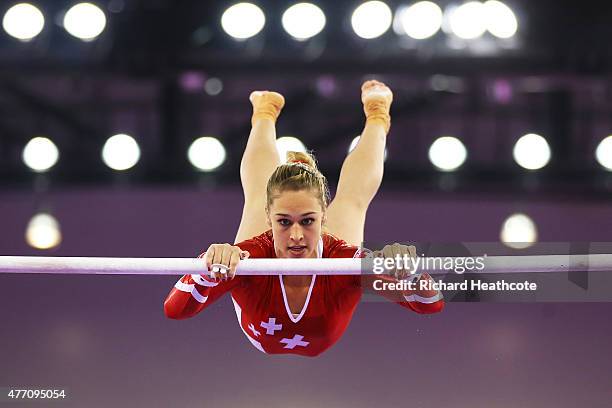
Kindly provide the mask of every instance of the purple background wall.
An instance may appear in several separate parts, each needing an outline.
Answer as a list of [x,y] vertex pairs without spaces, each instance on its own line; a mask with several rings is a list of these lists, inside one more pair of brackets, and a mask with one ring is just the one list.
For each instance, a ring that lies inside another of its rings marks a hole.
[[[445,406],[464,407],[608,407],[612,397],[610,303],[572,303],[522,304],[449,303],[442,313],[431,316],[416,315],[389,303],[363,303],[340,342],[317,359],[265,356],[251,346],[240,331],[229,299],[225,298],[197,317],[180,322],[164,318],[162,304],[176,277],[62,276],[0,276],[0,386],[68,388],[70,398],[56,406],[77,407],[200,407],[217,406],[287,407],[329,406],[340,407],[402,406],[413,407]],[[40,200],[29,192],[0,192],[0,255],[192,257],[213,241],[232,241],[239,218],[243,199],[238,190],[78,190],[50,192],[45,198],[61,224],[64,240],[59,249],[44,253],[27,247],[23,238],[25,227]],[[563,202],[555,198],[528,201],[524,198],[386,193],[382,192],[369,210],[366,237],[373,240],[496,241],[504,218],[514,211],[525,211],[537,222],[541,241],[609,240],[612,224],[612,207],[605,203]]]
[[[47,193],[44,197],[27,192],[0,192],[0,252],[15,255],[42,254],[62,256],[132,256],[189,257],[214,242],[233,241],[242,210],[243,198],[239,189],[124,189],[74,189]],[[381,241],[431,240],[437,242],[498,241],[501,225],[506,217],[515,212],[525,212],[538,224],[539,241],[610,241],[612,237],[612,207],[608,201],[597,202],[581,201],[577,198],[532,196],[468,195],[423,193],[406,193],[381,190],[370,207],[366,225],[366,240]],[[23,238],[27,223],[42,203],[53,212],[60,223],[64,238],[61,247],[44,253],[28,247]]]

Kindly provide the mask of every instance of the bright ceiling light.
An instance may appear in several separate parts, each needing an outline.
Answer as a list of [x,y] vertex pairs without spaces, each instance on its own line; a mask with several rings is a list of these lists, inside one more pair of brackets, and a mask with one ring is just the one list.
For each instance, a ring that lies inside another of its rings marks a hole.
[[539,135],[535,134],[528,134],[521,137],[516,143],[513,149],[513,157],[517,164],[526,169],[531,170],[537,170],[542,168],[547,165],[551,157],[551,151],[546,139]]
[[305,40],[315,36],[322,31],[326,23],[326,19],[325,15],[321,9],[315,5],[310,3],[299,3],[290,7],[283,13],[282,20],[282,24],[285,30],[293,37],[299,40]]
[[599,144],[596,149],[596,158],[599,164],[609,171],[612,171],[612,134],[603,139]]
[[225,32],[229,35],[237,39],[246,39],[254,36],[262,30],[265,24],[265,16],[262,10],[257,6],[251,3],[238,3],[228,8],[223,14],[221,20],[221,24]]
[[445,136],[439,138],[433,142],[429,150],[429,159],[434,166],[440,170],[445,171],[452,171],[458,169],[465,161],[467,157],[467,150],[463,143],[457,138],[449,136]]
[[35,137],[27,143],[22,153],[22,158],[25,164],[31,169],[36,172],[46,172],[56,164],[59,158],[59,151],[57,147],[50,139],[43,137]]
[[500,234],[500,241],[511,248],[521,249],[526,248],[537,242],[537,228],[533,220],[527,215],[520,213],[516,213],[509,216],[504,222]]
[[221,142],[217,139],[213,137],[200,137],[192,143],[188,150],[188,159],[193,166],[199,170],[207,172],[216,169],[224,163],[226,158],[226,150]]
[[517,19],[513,11],[506,5],[499,1],[491,0],[484,3],[485,12],[486,16],[485,20],[487,23],[487,30],[496,37],[505,39],[510,38],[516,34],[518,27]]
[[28,3],[22,3],[12,6],[5,14],[3,20],[3,27],[6,32],[13,37],[23,41],[27,41],[32,39],[40,33],[44,27],[45,20],[44,16],[40,10],[34,6]]
[[61,243],[62,235],[58,221],[52,216],[46,213],[39,213],[30,220],[26,229],[25,238],[27,243],[32,247],[38,249],[49,249],[57,246]]
[[102,158],[105,164],[113,170],[122,171],[130,169],[138,163],[141,154],[139,145],[131,136],[124,134],[118,134],[109,138],[104,145],[102,152]]
[[75,37],[85,41],[89,41],[94,39],[100,35],[104,30],[106,26],[106,17],[103,11],[97,6],[91,3],[79,3],[70,8],[65,14],[63,22],[64,27],[68,33]]
[[423,1],[414,4],[409,7],[402,10],[399,18],[404,32],[409,36],[415,39],[425,39],[430,37],[437,33],[442,24],[443,14],[439,6],[432,2],[427,1]]
[[388,5],[381,1],[369,1],[362,4],[355,9],[352,15],[351,22],[354,32],[360,37],[366,39],[372,39],[380,36],[388,30],[392,23],[392,12]]
[[487,30],[486,20],[486,16],[484,4],[476,1],[473,1],[463,4],[453,10],[450,15],[450,27],[452,31],[456,36],[466,40],[473,39],[480,37]]

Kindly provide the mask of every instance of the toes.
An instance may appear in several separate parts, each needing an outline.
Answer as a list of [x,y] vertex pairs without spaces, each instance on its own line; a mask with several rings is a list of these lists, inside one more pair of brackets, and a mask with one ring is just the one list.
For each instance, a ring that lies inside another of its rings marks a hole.
[[362,93],[367,91],[376,85],[375,82],[376,81],[371,80],[370,81],[366,81],[362,86],[361,89]]
[[363,90],[362,95],[362,100],[365,104],[366,101],[377,100],[381,99],[386,101],[390,103],[393,99],[393,95],[389,87],[382,83],[375,81],[371,81],[376,83],[371,85],[366,89]]
[[262,101],[266,102],[267,101],[271,102],[276,105],[279,105],[280,107],[284,106],[285,101],[283,96],[277,92],[267,91],[254,91],[250,94],[249,99],[253,105],[259,105]]
[[362,86],[362,91],[375,87],[380,86],[385,87],[383,86],[387,86],[385,84],[379,81],[375,80],[369,80],[365,82],[364,82]]
[[382,95],[386,94],[391,92],[389,88],[383,83],[375,80],[371,80],[364,83],[362,87],[362,99],[378,93]]

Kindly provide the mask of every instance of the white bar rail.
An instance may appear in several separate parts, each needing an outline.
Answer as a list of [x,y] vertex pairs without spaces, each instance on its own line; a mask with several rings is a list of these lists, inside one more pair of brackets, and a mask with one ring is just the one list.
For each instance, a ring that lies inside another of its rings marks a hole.
[[[77,274],[157,275],[205,274],[204,260],[196,258],[116,258],[94,257],[40,257],[0,256],[0,273]],[[485,258],[483,271],[469,271],[477,274],[545,272],[596,271],[612,271],[612,254],[590,254],[586,255],[540,255],[518,256],[489,256]],[[362,274],[362,259],[342,258],[324,258],[290,259],[282,258],[280,259],[248,259],[240,261],[237,271],[238,275],[357,275]],[[431,274],[445,274],[454,272],[436,267],[429,269],[420,269]],[[437,265],[441,263],[433,261],[431,257],[429,262]]]

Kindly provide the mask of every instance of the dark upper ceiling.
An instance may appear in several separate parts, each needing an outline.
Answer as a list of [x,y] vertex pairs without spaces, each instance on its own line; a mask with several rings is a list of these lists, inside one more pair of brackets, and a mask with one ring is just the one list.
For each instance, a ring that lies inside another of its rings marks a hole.
[[[69,36],[58,24],[48,23],[74,2],[62,1],[37,1],[49,20],[43,33],[31,43],[22,43],[0,32],[0,184],[29,186],[34,177],[24,168],[19,156],[25,142],[36,134],[52,136],[62,151],[61,161],[47,177],[57,184],[112,182],[116,177],[99,162],[99,150],[106,137],[121,130],[136,136],[143,148],[143,162],[128,176],[132,182],[193,182],[200,178],[185,161],[185,149],[193,138],[211,133],[227,143],[230,159],[219,172],[204,178],[210,182],[235,184],[238,180],[237,167],[249,128],[248,93],[255,88],[277,89],[285,93],[288,103],[279,123],[279,133],[296,135],[317,152],[323,168],[335,178],[350,139],[359,132],[362,121],[359,103],[359,85],[364,78],[373,75],[390,83],[396,95],[393,111],[394,126],[389,143],[386,185],[404,188],[535,191],[555,191],[609,197],[611,178],[592,162],[593,145],[612,130],[612,90],[609,77],[611,71],[612,5],[605,3],[543,0],[506,2],[519,14],[519,33],[512,47],[500,43],[497,51],[482,54],[448,49],[443,32],[428,41],[409,43],[391,30],[380,38],[368,41],[355,37],[347,23],[356,1],[317,2],[327,14],[327,26],[321,34],[308,42],[297,42],[285,34],[280,24],[281,11],[293,2],[257,1],[268,17],[265,29],[255,38],[240,43],[227,36],[220,27],[220,15],[231,2],[145,0],[97,2],[107,10],[108,27],[95,42],[85,43]],[[526,175],[512,163],[510,151],[518,135],[534,130],[549,138],[555,155],[551,167],[539,173]],[[456,175],[440,175],[429,166],[426,150],[434,137],[452,133],[463,139],[470,152],[468,164]],[[186,74],[201,78],[219,77],[224,82],[223,92],[215,97],[183,86]],[[432,85],[436,78],[449,78],[459,84],[459,89],[441,89]],[[500,84],[510,89],[510,99],[501,101],[494,95]],[[320,81],[332,84],[333,92],[324,96],[319,90]],[[1,14],[15,2],[1,2]],[[387,2],[394,9],[404,2]]]

